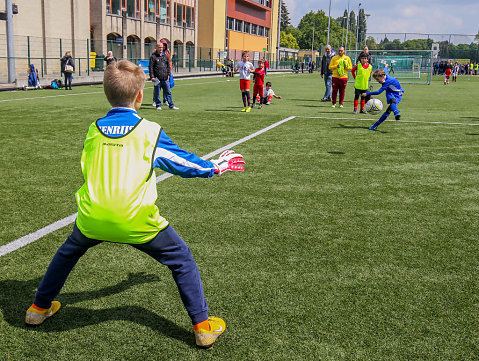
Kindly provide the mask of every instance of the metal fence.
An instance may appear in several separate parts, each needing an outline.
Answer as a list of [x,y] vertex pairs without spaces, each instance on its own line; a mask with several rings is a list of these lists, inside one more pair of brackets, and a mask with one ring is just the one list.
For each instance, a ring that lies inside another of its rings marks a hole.
[[[14,36],[15,64],[16,79],[26,79],[28,70],[31,63],[38,69],[40,77],[60,77],[60,60],[64,55],[66,51],[71,51],[75,62],[75,74],[79,76],[89,75],[93,72],[102,72],[105,65],[104,58],[108,51],[112,51],[114,56],[118,59],[126,59],[136,63],[140,60],[147,60],[155,50],[156,45],[154,41],[118,42],[116,40],[82,39],[45,38],[32,36]],[[185,45],[176,43],[170,45],[173,64],[176,72],[189,72],[214,71],[220,69],[215,65],[218,61],[224,63],[229,59],[236,61],[240,60],[242,50],[234,49],[229,50],[212,48],[199,47],[189,44]],[[283,58],[277,62],[275,53],[250,51],[250,61],[256,65],[258,60],[265,59],[269,61],[271,68],[285,69],[293,66],[294,58]],[[6,35],[0,35],[0,83],[6,83],[8,79],[8,64]]]

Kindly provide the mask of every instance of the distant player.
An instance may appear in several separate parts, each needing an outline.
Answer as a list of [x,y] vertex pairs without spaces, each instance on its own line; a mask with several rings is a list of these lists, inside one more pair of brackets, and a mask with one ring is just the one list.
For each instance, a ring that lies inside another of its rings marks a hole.
[[239,71],[240,77],[240,89],[242,93],[242,96],[244,107],[241,111],[244,112],[251,112],[251,101],[250,92],[251,74],[254,68],[253,64],[249,60],[249,51],[242,51],[242,60],[237,63],[234,69],[235,71]]
[[358,113],[358,106],[359,98],[361,95],[360,113],[366,113],[365,109],[364,111],[365,103],[369,100],[368,96],[364,97],[363,93],[368,90],[369,83],[369,79],[371,75],[372,71],[372,65],[368,63],[368,54],[363,53],[360,58],[360,63],[353,67],[351,72],[355,80],[355,87],[354,108],[353,113],[356,114]]
[[255,101],[257,100],[261,108],[261,99],[263,91],[264,81],[266,70],[264,67],[264,64],[262,60],[258,60],[258,68],[256,68],[253,74],[254,74],[253,102],[252,107],[253,109],[255,105]]
[[273,98],[281,99],[282,97],[278,95],[276,95],[272,88],[272,83],[270,82],[266,82],[265,88],[263,89],[263,93],[262,104],[270,105]]
[[370,130],[374,130],[390,115],[391,111],[394,113],[396,120],[400,120],[400,114],[399,110],[397,106],[400,102],[402,100],[402,96],[404,92],[398,80],[395,78],[387,74],[388,68],[387,64],[385,64],[384,70],[379,69],[374,72],[373,76],[376,81],[383,85],[380,89],[374,92],[363,93],[364,96],[378,95],[384,91],[386,91],[386,98],[389,105],[378,121],[369,128]]
[[460,68],[459,64],[456,61],[455,63],[452,70],[452,80],[453,82],[457,82],[457,75],[459,74]]
[[452,72],[452,68],[450,60],[447,60],[447,63],[445,64],[444,79],[444,85],[448,85],[449,84],[449,80]]

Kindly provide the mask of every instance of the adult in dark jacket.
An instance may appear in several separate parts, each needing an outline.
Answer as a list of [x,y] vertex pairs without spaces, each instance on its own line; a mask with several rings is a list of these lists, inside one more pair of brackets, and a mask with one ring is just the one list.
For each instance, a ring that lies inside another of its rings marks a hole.
[[368,63],[372,65],[372,57],[370,53],[367,45],[366,44],[363,48],[363,50],[359,55],[357,58],[356,63],[357,64],[361,63],[360,62],[361,57],[364,55],[366,55],[368,59]]
[[[65,90],[72,90],[71,83],[72,83],[73,73],[75,69],[75,64],[70,51],[66,51],[64,56],[61,59],[61,71],[64,75],[65,79]],[[66,69],[67,65],[73,68],[69,69]]]
[[157,45],[156,50],[151,56],[149,62],[149,73],[151,81],[153,82],[155,87],[154,92],[154,101],[157,110],[161,110],[161,101],[159,95],[160,89],[163,89],[164,94],[166,94],[167,101],[170,109],[175,110],[180,109],[176,107],[173,102],[170,87],[169,78],[171,74],[171,70],[170,65],[169,58],[164,49],[164,45],[162,42],[158,42]]
[[106,62],[106,66],[110,65],[112,62],[116,62],[117,60],[117,58],[113,56],[113,52],[112,51],[108,51],[108,53],[106,57],[104,57],[104,61]]
[[325,87],[326,87],[325,93],[321,101],[325,102],[327,101],[331,101],[332,76],[333,72],[329,69],[329,65],[331,60],[333,56],[331,45],[327,45],[325,49],[325,53],[322,58],[321,67],[321,77],[324,78]]

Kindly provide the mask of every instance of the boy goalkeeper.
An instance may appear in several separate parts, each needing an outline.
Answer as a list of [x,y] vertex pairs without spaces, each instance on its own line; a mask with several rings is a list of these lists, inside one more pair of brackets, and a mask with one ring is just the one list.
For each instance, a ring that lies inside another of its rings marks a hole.
[[351,72],[355,80],[355,89],[354,106],[353,113],[357,115],[358,109],[358,104],[360,95],[361,96],[360,113],[367,113],[364,109],[365,103],[369,100],[370,96],[362,96],[363,93],[368,90],[369,81],[372,71],[372,66],[368,62],[368,56],[366,53],[362,53],[360,58],[360,62],[354,67]]
[[192,321],[197,347],[210,348],[225,329],[225,321],[216,317],[209,317],[202,284],[197,266],[188,247],[165,218],[161,217],[155,203],[157,196],[155,168],[187,178],[192,177],[206,178],[232,170],[244,171],[244,161],[242,155],[227,150],[217,160],[207,161],[187,152],[171,141],[161,126],[140,117],[137,112],[142,102],[145,77],[141,68],[128,61],[110,63],[104,73],[104,90],[107,98],[113,108],[103,117],[91,124],[85,141],[81,159],[81,166],[85,182],[76,195],[78,214],[72,233],[60,247],[51,262],[39,286],[32,306],[27,310],[25,321],[27,325],[40,325],[60,309],[60,302],[54,301],[79,258],[90,248],[105,241],[110,242],[128,244],[152,257],[159,262],[169,267],[177,286],[183,303]]

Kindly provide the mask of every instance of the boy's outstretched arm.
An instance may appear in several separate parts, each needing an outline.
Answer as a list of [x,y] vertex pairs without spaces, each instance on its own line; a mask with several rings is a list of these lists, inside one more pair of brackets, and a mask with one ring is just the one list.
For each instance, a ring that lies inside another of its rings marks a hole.
[[215,174],[221,174],[229,170],[240,171],[244,171],[244,161],[243,156],[232,151],[229,156],[225,155],[226,151],[216,160],[210,161],[202,159],[195,154],[186,151],[182,149],[169,138],[162,129],[159,137],[157,147],[154,154],[153,168],[159,168],[174,175],[178,175],[185,178],[200,177],[207,178],[211,177]]

